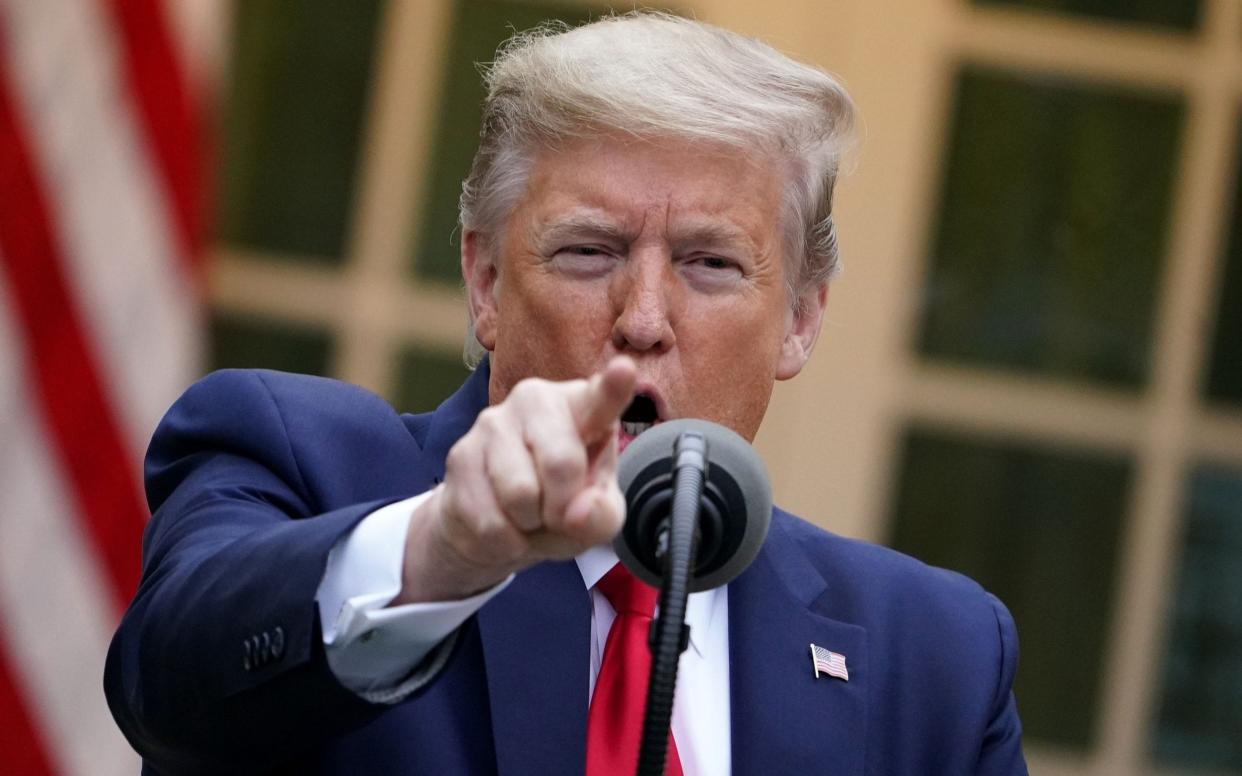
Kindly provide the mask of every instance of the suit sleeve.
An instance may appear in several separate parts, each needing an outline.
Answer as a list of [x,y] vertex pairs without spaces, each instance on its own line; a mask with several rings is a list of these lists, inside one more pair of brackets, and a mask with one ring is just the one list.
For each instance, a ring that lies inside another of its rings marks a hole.
[[989,593],[988,597],[995,613],[1000,645],[1000,663],[991,719],[985,732],[976,773],[982,776],[1024,776],[1028,773],[1021,746],[1021,725],[1012,688],[1018,661],[1018,644],[1015,624],[1006,607],[996,598]]
[[429,494],[425,493],[387,505],[365,517],[329,554],[326,570],[316,595],[328,665],[341,684],[368,701],[387,704],[400,702],[434,678],[449,656],[461,625],[510,583],[515,575],[484,591],[460,600],[389,605],[400,591],[406,533],[412,510]]
[[[182,774],[258,771],[297,756],[302,746],[365,723],[383,708],[364,701],[338,683],[326,663],[315,598],[329,551],[359,520],[398,495],[357,503],[327,504],[318,485],[304,479],[304,462],[295,454],[284,414],[261,372],[222,372],[197,383],[170,410],[155,433],[146,461],[147,493],[153,516],[144,537],[142,582],[110,646],[104,685],[111,711],[132,745],[157,772]],[[346,452],[341,467],[351,467]]]

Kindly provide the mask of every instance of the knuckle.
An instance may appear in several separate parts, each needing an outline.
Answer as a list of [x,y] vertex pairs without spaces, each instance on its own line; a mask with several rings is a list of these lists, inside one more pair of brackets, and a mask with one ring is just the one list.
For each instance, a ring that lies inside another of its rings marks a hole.
[[533,478],[523,477],[510,477],[496,484],[497,496],[506,506],[521,507],[529,507],[537,504],[540,496],[540,490],[538,484]]
[[488,432],[496,432],[504,425],[503,410],[497,406],[489,406],[481,411],[477,417],[475,423],[475,428]]
[[467,439],[462,439],[451,447],[447,456],[445,464],[447,472],[455,472],[460,471],[467,465],[471,455]]
[[584,451],[565,446],[546,452],[541,462],[544,473],[546,477],[557,482],[567,482],[583,477],[586,470],[586,460]]

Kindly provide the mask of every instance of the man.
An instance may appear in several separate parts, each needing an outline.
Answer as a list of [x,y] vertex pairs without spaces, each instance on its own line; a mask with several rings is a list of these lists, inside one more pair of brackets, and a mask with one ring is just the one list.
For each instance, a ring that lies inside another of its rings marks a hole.
[[[797,375],[815,345],[837,256],[830,197],[852,118],[851,102],[833,78],[732,33],[665,15],[632,13],[568,31],[546,29],[511,41],[491,69],[481,145],[461,200],[462,265],[472,320],[470,347],[487,356],[459,392],[431,415],[399,417],[376,397],[332,381],[262,372],[219,372],[195,386],[168,412],[147,455],[148,496],[155,513],[144,544],[144,580],[109,652],[106,686],[112,711],[152,772],[445,773],[560,774],[632,772],[632,762],[599,754],[596,685],[604,683],[614,609],[601,587],[615,560],[607,544],[625,520],[615,474],[617,451],[653,424],[684,416],[710,419],[753,439],[776,381]],[[691,597],[691,634],[674,711],[672,760],[686,773],[1024,774],[1018,719],[1011,691],[1017,642],[1008,612],[972,582],[882,549],[836,538],[777,510],[766,544],[752,567],[725,588]],[[843,678],[817,679],[810,644],[844,655]]]

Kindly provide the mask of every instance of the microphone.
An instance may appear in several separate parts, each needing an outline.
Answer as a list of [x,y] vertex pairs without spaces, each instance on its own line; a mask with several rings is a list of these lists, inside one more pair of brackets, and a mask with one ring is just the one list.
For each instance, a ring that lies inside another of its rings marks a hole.
[[[618,480],[627,504],[627,521],[613,543],[619,559],[636,577],[659,589],[665,573],[674,496],[675,469],[685,461],[707,468],[699,508],[696,562],[690,572],[689,593],[722,586],[742,572],[755,558],[766,536],[771,516],[771,492],[767,472],[759,456],[745,439],[721,425],[698,419],[681,419],[655,425],[631,442],[618,459]],[[688,433],[694,444],[678,445]]]

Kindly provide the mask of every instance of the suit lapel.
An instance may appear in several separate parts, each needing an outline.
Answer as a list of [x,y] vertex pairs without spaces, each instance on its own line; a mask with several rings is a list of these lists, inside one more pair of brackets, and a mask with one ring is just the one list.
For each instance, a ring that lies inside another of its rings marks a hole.
[[485,358],[458,390],[442,403],[431,416],[425,439],[420,439],[411,424],[415,416],[405,416],[407,426],[422,448],[421,466],[413,467],[411,474],[415,479],[412,492],[425,492],[440,483],[444,476],[445,462],[449,450],[472,426],[479,413],[488,406],[490,369],[489,363]]
[[519,574],[514,582],[479,612],[478,621],[483,644],[499,776],[523,774],[581,774],[584,766],[589,683],[590,598],[575,562],[543,563]]
[[[728,587],[733,773],[741,776],[763,773],[801,773],[862,774],[866,747],[866,687],[868,672],[865,629],[825,617],[821,601],[832,595],[822,575],[809,562],[804,553],[775,520],[766,544],[754,563]],[[814,675],[809,646],[813,643],[846,656],[849,681]]]

